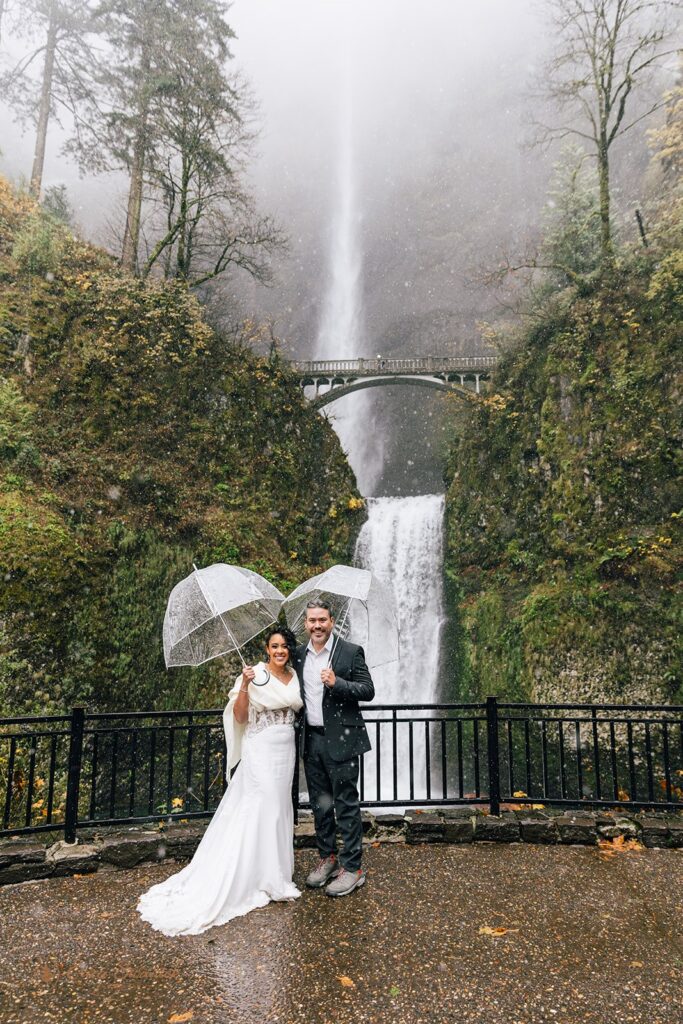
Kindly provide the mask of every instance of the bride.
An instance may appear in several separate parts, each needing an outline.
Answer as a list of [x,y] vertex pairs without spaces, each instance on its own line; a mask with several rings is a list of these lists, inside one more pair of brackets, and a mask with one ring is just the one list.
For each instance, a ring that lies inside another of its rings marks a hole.
[[297,676],[289,665],[297,640],[287,628],[273,627],[266,636],[266,660],[270,678],[264,686],[253,686],[256,668],[245,668],[230,693],[223,717],[229,770],[240,762],[191,862],[181,871],[149,889],[141,897],[137,908],[143,919],[165,935],[196,934],[265,905],[271,900],[293,900],[301,894],[292,881],[293,866],[293,813],[291,790],[295,758],[294,719],[302,704]]

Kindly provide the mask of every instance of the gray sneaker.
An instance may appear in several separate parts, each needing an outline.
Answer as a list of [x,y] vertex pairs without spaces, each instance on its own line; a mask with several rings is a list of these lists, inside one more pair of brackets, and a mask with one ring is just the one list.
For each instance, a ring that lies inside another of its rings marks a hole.
[[349,894],[356,889],[364,885],[366,878],[366,873],[362,868],[355,871],[348,871],[342,867],[339,871],[336,878],[326,887],[325,891],[328,896],[337,897]]
[[329,880],[336,877],[340,870],[339,864],[335,855],[330,855],[329,857],[321,859],[313,870],[306,878],[306,885],[313,888],[320,888],[326,885]]

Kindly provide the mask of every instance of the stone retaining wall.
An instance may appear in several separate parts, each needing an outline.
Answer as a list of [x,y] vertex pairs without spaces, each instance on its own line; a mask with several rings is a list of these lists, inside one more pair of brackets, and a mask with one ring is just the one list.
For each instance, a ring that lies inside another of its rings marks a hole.
[[[469,806],[433,811],[410,810],[402,814],[363,815],[364,843],[403,842],[410,844],[491,842],[595,845],[599,841],[625,837],[636,840],[646,847],[663,847],[683,849],[683,814],[571,811],[509,810],[496,817]],[[75,845],[60,841],[47,845],[34,838],[12,838],[0,843],[0,885],[127,867],[166,860],[183,861],[191,858],[207,826],[174,824],[168,827],[136,826],[126,830],[83,831]],[[311,815],[303,813],[295,829],[294,844],[296,848],[315,848],[315,834]]]

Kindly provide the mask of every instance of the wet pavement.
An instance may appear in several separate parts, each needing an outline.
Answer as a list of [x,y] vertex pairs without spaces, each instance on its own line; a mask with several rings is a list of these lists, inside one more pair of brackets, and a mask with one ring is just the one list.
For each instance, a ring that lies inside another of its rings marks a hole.
[[[171,863],[9,886],[0,891],[0,1024],[51,1022],[86,1024],[271,1024],[434,1024],[482,1022],[489,1024],[590,1023],[683,1024],[683,850],[631,850],[608,856],[597,848],[488,844],[455,846],[386,844],[367,850],[368,884],[348,898],[333,900],[308,890],[296,903],[271,905],[199,936],[166,939],[141,922],[134,910],[138,893],[178,869]],[[298,852],[295,880],[300,885],[315,856],[311,850]]]

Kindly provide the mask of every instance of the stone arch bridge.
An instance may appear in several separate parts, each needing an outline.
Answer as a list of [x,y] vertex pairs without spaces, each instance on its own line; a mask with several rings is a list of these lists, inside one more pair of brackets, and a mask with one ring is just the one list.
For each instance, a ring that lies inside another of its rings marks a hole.
[[390,358],[304,361],[292,361],[289,366],[299,375],[299,383],[303,389],[314,387],[311,403],[315,408],[321,408],[344,396],[366,388],[395,385],[423,386],[446,391],[466,391],[480,394],[482,383],[487,381],[498,360],[498,356],[431,356],[397,359]]

